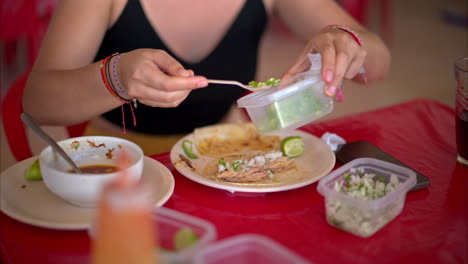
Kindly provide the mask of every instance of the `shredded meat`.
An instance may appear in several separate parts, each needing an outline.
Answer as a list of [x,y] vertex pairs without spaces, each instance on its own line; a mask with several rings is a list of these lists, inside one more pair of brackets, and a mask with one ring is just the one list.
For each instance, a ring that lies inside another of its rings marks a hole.
[[187,166],[190,170],[195,171],[195,169],[192,164],[190,160],[183,155],[181,154],[179,154],[180,161]]
[[238,172],[231,170],[225,170],[221,172],[216,174],[217,179],[229,182],[245,183],[254,182],[260,181],[260,180],[268,178],[268,174],[260,169],[261,168],[252,168],[247,171],[243,172]]
[[[269,174],[283,172],[297,167],[294,161],[286,157],[280,157],[272,161],[267,162],[262,166],[257,166],[246,169],[236,171],[232,169],[226,169],[220,172],[217,172],[215,176],[216,179],[229,182],[246,183],[258,182],[258,181],[269,178]],[[250,157],[248,155],[247,160],[249,160],[254,156]]]
[[114,150],[114,148],[110,149],[108,149],[108,153],[107,151],[106,155],[108,159],[112,159],[113,155],[112,153]]
[[98,145],[96,145],[96,143],[92,141],[88,140],[86,141],[89,143],[90,147],[97,148],[102,147],[106,147],[105,143],[102,143]]
[[296,167],[294,162],[289,159],[285,157],[281,157],[279,158],[268,164],[267,164],[266,168],[275,172],[280,172],[292,169]]

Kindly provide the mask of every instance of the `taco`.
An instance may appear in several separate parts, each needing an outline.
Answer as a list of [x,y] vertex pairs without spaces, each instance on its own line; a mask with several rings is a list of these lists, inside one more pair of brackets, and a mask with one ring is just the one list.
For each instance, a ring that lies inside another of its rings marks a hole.
[[267,152],[279,148],[280,142],[280,136],[263,135],[259,134],[255,127],[252,123],[241,123],[239,124],[223,124],[203,127],[195,129],[194,133],[195,143],[199,153],[203,155],[219,158],[223,156],[245,154],[257,151]]
[[296,165],[294,160],[284,156],[281,151],[271,151],[266,153],[253,153],[245,155],[235,155],[227,156],[214,160],[205,167],[203,174],[207,177],[219,181],[237,183],[273,183],[279,176],[282,178],[296,171]]

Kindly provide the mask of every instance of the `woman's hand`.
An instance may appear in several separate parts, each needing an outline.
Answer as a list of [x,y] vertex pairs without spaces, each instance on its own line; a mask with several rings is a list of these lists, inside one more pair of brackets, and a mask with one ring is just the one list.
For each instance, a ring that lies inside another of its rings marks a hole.
[[160,50],[146,49],[139,49],[121,55],[121,57],[117,64],[118,76],[120,82],[127,92],[129,97],[138,99],[138,101],[149,106],[160,107],[177,107],[187,97],[191,90],[208,86],[207,78],[200,76],[194,76],[193,70],[187,70],[176,60],[164,51]]
[[336,28],[328,28],[323,30],[309,41],[301,53],[296,62],[287,72],[282,78],[282,80],[298,73],[306,71],[310,66],[310,62],[307,56],[310,53],[320,53],[322,61],[322,67],[321,72],[322,78],[327,84],[325,91],[325,95],[332,97],[336,94],[338,89],[341,85],[343,78],[352,79],[358,74],[364,63],[367,53],[363,46],[360,46],[356,40],[346,31]]

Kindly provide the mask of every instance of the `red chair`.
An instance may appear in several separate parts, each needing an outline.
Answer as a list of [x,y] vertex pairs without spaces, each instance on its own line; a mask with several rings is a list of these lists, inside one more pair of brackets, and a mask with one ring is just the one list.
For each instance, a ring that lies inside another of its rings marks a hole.
[[0,24],[2,25],[0,28],[0,39],[4,44],[4,56],[6,65],[10,66],[17,54],[17,46],[20,41],[25,41],[28,54],[28,60],[29,66],[32,66],[37,55],[43,37],[46,31],[53,12],[56,5],[56,0],[0,0]]
[[[1,102],[1,113],[4,131],[8,143],[11,151],[14,157],[17,161],[20,161],[33,156],[28,140],[26,131],[26,127],[20,119],[20,115],[23,111],[22,104],[23,91],[30,72],[26,72],[13,82],[11,86],[10,86]],[[83,135],[87,122],[80,124],[66,127],[69,137],[77,137]]]

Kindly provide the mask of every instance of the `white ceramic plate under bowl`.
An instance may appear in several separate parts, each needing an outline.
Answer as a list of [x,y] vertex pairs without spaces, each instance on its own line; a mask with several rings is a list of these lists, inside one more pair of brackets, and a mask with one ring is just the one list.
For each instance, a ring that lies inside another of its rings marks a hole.
[[[31,181],[24,179],[25,170],[39,157],[33,157],[15,164],[0,174],[1,185],[1,211],[12,218],[24,223],[45,228],[67,230],[80,230],[89,228],[91,226],[96,209],[92,208],[83,208],[72,205],[59,197],[50,192],[42,181]],[[155,206],[162,206],[170,197],[174,190],[174,179],[172,173],[164,165],[157,161],[148,157],[144,157],[144,164],[142,180],[153,192],[153,197]]]
[[294,177],[294,179],[281,182],[269,183],[233,183],[214,180],[202,175],[198,173],[204,170],[208,163],[212,163],[215,158],[203,155],[198,152],[194,144],[194,153],[200,158],[191,160],[191,163],[195,170],[191,170],[180,161],[180,154],[184,155],[182,144],[183,140],[189,140],[195,143],[193,134],[190,134],[178,141],[173,147],[170,153],[171,161],[177,171],[189,179],[198,183],[215,188],[222,189],[232,192],[239,192],[262,193],[284,191],[299,188],[314,183],[329,173],[333,168],[335,164],[335,155],[327,144],[315,136],[299,130],[293,130],[289,131],[281,131],[273,135],[277,135],[282,139],[289,136],[299,136],[303,138],[305,143],[304,152],[300,157],[295,158],[297,169],[297,173]]

